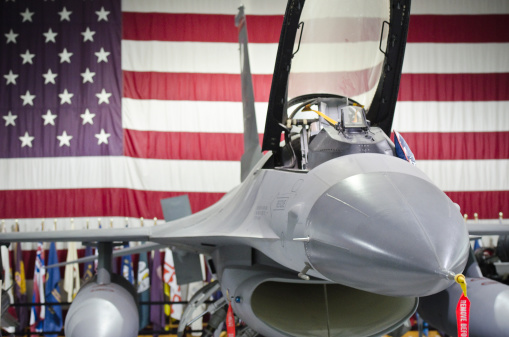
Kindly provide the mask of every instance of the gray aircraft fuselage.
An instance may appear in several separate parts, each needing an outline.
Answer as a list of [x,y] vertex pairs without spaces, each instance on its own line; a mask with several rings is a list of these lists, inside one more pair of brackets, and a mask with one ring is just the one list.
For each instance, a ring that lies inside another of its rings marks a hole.
[[438,292],[452,284],[451,275],[462,272],[467,259],[468,249],[468,234],[458,207],[417,168],[405,161],[393,156],[380,154],[353,154],[332,159],[309,171],[282,169],[262,169],[262,165],[270,156],[269,152],[241,185],[226,195],[216,205],[180,221],[170,227],[152,228],[151,241],[174,245],[175,239],[186,244],[175,246],[192,250],[198,245],[211,252],[222,246],[247,245],[265,254],[279,264],[298,273],[308,264],[311,268],[307,275],[363,290],[391,296],[424,296]]
[[[164,226],[153,227],[149,240],[187,250],[209,253],[213,258],[223,293],[232,301],[234,310],[250,327],[267,336],[323,336],[331,333],[335,336],[377,336],[395,329],[416,310],[418,297],[434,294],[453,285],[452,275],[462,272],[467,260],[469,245],[468,233],[458,207],[415,166],[391,154],[369,153],[348,154],[327,161],[310,170],[263,167],[272,155],[269,151],[241,184],[208,209]],[[274,263],[257,263],[257,251]],[[300,271],[312,278],[306,281],[298,277]],[[307,311],[298,311],[297,307],[305,307]],[[372,320],[358,319],[369,316]]]

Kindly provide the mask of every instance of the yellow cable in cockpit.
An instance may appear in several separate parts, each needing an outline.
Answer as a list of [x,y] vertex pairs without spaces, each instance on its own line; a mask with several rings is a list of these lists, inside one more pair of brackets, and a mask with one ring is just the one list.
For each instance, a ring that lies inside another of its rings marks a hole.
[[328,116],[321,112],[320,111],[311,109],[311,104],[307,104],[302,111],[312,111],[316,113],[320,116],[324,118],[326,120],[332,125],[334,126],[338,124],[339,123]]

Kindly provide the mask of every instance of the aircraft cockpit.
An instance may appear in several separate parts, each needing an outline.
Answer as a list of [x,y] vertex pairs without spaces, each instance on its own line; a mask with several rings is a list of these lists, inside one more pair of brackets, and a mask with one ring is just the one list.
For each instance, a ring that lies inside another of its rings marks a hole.
[[[394,144],[389,139],[401,72],[403,52],[401,45],[407,27],[403,16],[396,16],[400,4],[395,5],[390,0],[306,0],[306,5],[290,7],[283,24],[269,100],[262,150],[274,152],[274,158],[266,167],[297,170],[305,172],[333,158],[356,153],[378,153],[395,156]],[[372,120],[373,126],[369,123],[368,118]]]
[[394,145],[381,129],[377,127],[371,127],[369,122],[366,118],[366,112],[363,106],[355,101],[341,96],[329,94],[305,95],[288,101],[288,117],[284,126],[284,138],[282,156],[283,168],[290,169],[309,170],[333,158],[356,153],[379,153],[394,156],[395,152]]

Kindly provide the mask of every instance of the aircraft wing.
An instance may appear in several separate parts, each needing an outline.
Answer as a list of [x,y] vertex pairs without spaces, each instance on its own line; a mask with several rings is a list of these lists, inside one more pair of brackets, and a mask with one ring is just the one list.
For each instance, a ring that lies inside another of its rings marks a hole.
[[[218,202],[206,209],[194,214],[181,218],[173,220],[161,225],[137,228],[119,228],[32,232],[16,232],[0,233],[0,243],[15,242],[63,242],[67,241],[82,242],[108,242],[141,241],[157,243],[186,251],[198,253],[211,253],[216,246],[231,244],[249,244],[259,239],[268,240],[276,240],[280,238],[269,228],[264,227],[254,230],[249,222],[244,226],[238,226],[248,214],[251,208],[241,206],[245,203],[252,205],[257,195],[256,192],[259,182],[252,173],[245,182],[225,195]],[[268,152],[253,168],[253,172],[259,170],[270,157],[272,153]]]
[[[124,248],[115,250],[112,252],[113,257],[119,257],[128,255],[137,254],[144,252],[165,248],[165,246],[160,244],[149,242],[150,243],[145,243],[137,246]],[[98,256],[94,255],[90,255],[92,256],[87,256],[76,260],[70,261],[61,262],[56,264],[46,266],[46,268],[59,267],[67,265],[67,264],[91,262],[97,260]]]
[[506,219],[495,219],[491,220],[470,220],[466,222],[467,228],[470,235],[502,235],[509,234],[509,219],[505,220]]
[[[77,230],[52,231],[44,232],[5,232],[0,234],[0,244],[4,244],[12,242],[111,242],[144,241],[153,246],[149,250],[170,246],[181,250],[199,253],[210,253],[215,244],[219,242],[224,243],[236,235],[229,236],[225,233],[220,233],[225,236],[218,235],[212,230],[204,234],[199,231],[189,230],[185,225],[183,229],[168,223],[154,227],[130,228],[99,229]],[[186,219],[178,222],[193,226],[193,219]],[[133,254],[139,252],[133,246],[132,251],[126,254]],[[87,262],[84,260],[80,260],[72,262]],[[202,243],[209,244],[202,247]],[[125,254],[116,255],[121,256]]]
[[36,232],[20,232],[2,233],[0,236],[0,242],[62,242],[66,241],[85,242],[102,242],[125,241],[149,241],[151,231],[149,227],[145,227],[141,228],[129,228],[107,229],[70,230],[60,231]]

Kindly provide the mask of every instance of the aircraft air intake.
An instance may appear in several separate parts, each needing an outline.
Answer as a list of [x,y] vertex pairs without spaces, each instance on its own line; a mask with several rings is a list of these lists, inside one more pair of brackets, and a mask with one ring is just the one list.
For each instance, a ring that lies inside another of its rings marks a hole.
[[353,336],[370,336],[379,335],[379,331],[389,332],[405,321],[415,311],[418,299],[414,297],[394,297],[375,294],[337,284],[301,283],[296,283],[269,281],[261,284],[255,289],[252,295],[251,302],[254,314],[268,325],[283,332],[289,336],[301,337],[322,336],[348,337]]
[[253,252],[254,265],[250,268],[237,265],[230,266],[223,270],[222,278],[227,281],[222,284],[222,289],[229,289],[234,312],[243,318],[248,325],[264,336],[279,337],[324,337],[379,336],[381,332],[390,332],[407,320],[416,310],[419,300],[415,297],[395,297],[376,294],[329,282],[315,279],[308,281],[300,280],[293,272],[264,264],[264,258],[260,258],[260,253]]

